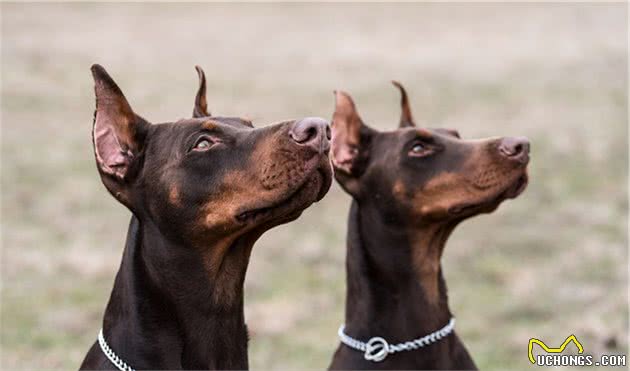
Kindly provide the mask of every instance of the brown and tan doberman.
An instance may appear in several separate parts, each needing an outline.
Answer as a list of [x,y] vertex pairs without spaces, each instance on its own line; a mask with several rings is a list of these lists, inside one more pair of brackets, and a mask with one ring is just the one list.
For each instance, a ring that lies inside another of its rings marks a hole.
[[402,95],[402,113],[398,130],[381,132],[366,125],[360,117],[350,95],[337,91],[332,127],[332,160],[336,180],[353,199],[349,216],[347,238],[347,288],[345,322],[339,333],[341,342],[330,365],[331,369],[475,369],[475,364],[454,330],[440,261],[446,241],[458,223],[477,214],[492,212],[507,198],[515,198],[525,189],[528,179],[526,169],[529,159],[529,142],[524,138],[494,138],[479,140],[463,140],[455,130],[416,128],[404,88],[395,82]]
[[81,369],[123,369],[127,366],[137,369],[244,369],[248,367],[247,344],[248,338],[243,309],[243,284],[252,246],[261,234],[273,227],[296,219],[304,209],[322,198],[329,189],[332,177],[328,157],[330,131],[326,120],[317,118],[290,120],[257,129],[248,121],[240,118],[211,116],[207,111],[205,76],[198,67],[200,82],[193,118],[169,123],[151,124],[134,112],[118,86],[101,66],[93,65],[92,72],[95,81],[96,107],[93,128],[93,142],[97,167],[103,183],[114,198],[131,210],[132,215],[122,260],[104,316],[101,334],[84,359]]

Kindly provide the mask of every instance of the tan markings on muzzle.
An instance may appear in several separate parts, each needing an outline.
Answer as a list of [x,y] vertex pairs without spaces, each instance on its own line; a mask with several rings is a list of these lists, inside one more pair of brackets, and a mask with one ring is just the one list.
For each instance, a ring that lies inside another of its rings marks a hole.
[[493,139],[484,141],[478,144],[472,156],[466,163],[463,169],[469,169],[463,171],[463,175],[470,184],[474,186],[475,190],[481,194],[490,193],[495,189],[501,188],[513,181],[514,175],[521,172],[516,170],[509,161],[502,161],[501,156],[492,156],[491,152],[493,143],[497,140]]
[[219,191],[212,194],[212,198],[201,208],[203,220],[201,223],[206,228],[219,227],[228,228],[227,224],[236,224],[235,217],[241,206],[254,203],[259,196],[256,192],[258,185],[254,177],[246,169],[240,170],[240,169],[229,172],[223,176]]
[[173,185],[170,187],[169,196],[169,201],[172,205],[177,206],[181,206],[181,202],[180,195],[179,187],[177,185]]
[[265,190],[276,190],[291,191],[305,180],[304,177],[306,173],[306,161],[300,157],[302,153],[295,148],[289,147],[289,135],[281,128],[278,132],[265,139],[263,143],[259,144],[252,154],[252,158],[257,164],[262,186]]
[[496,184],[498,179],[498,166],[490,161],[489,160],[489,154],[486,148],[490,144],[486,142],[476,142],[473,152],[462,168],[463,169],[462,173],[466,180],[476,187],[482,189],[490,188]]
[[492,144],[493,140],[475,140],[468,142],[475,147],[472,152],[456,172],[444,172],[433,178],[427,182],[420,193],[420,197],[415,203],[419,212],[423,215],[447,212],[449,208],[457,204],[463,204],[474,200],[485,194],[484,190],[496,186],[500,180],[497,171],[498,167],[491,162],[487,148]]
[[392,191],[395,199],[402,203],[406,203],[408,202],[407,197],[406,188],[402,180],[401,179],[397,179],[394,184]]
[[485,169],[478,172],[467,177],[472,184],[478,188],[482,189],[486,189],[501,185],[505,183],[505,179],[511,175],[513,171],[508,169],[503,168],[496,166],[490,165],[490,168]]
[[306,171],[304,161],[300,161],[298,157],[294,153],[286,152],[275,161],[268,163],[262,170],[262,185],[265,189],[270,190],[282,187],[290,189],[296,186],[304,180],[304,175]]
[[419,214],[424,215],[446,212],[450,206],[463,201],[470,197],[471,193],[469,189],[469,183],[460,173],[444,172],[433,178],[426,183],[422,189],[414,198],[413,204],[415,209]]
[[238,213],[248,206],[259,207],[265,207],[264,202],[271,204],[286,197],[288,192],[292,191],[304,180],[305,168],[304,162],[300,160],[294,152],[284,149],[277,143],[277,136],[270,136],[254,148],[244,168],[230,171],[223,176],[219,190],[212,193],[212,197],[202,208],[203,220],[201,224],[207,228],[215,227],[219,224],[227,228],[230,223],[238,224],[234,219]]

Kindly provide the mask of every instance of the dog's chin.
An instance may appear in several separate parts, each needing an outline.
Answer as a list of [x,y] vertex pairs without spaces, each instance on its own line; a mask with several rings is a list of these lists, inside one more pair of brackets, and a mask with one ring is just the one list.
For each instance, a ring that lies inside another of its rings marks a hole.
[[327,158],[320,166],[313,170],[310,175],[306,177],[302,184],[293,191],[289,190],[281,195],[283,198],[266,207],[252,209],[241,213],[236,216],[236,220],[244,225],[252,227],[261,226],[268,228],[295,220],[300,216],[302,212],[312,204],[322,199],[328,191],[332,182],[332,172]]
[[528,184],[528,175],[525,169],[522,174],[506,186],[501,188],[496,192],[490,196],[485,197],[481,200],[460,204],[453,207],[449,208],[449,214],[462,217],[471,216],[475,214],[493,212],[505,199],[513,199],[519,196],[526,188]]

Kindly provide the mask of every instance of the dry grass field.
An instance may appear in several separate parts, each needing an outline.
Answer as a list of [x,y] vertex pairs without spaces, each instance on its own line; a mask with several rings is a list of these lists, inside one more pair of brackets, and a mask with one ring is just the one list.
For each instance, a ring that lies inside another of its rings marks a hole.
[[[417,120],[428,126],[457,128],[467,138],[501,135],[527,135],[532,142],[531,183],[522,197],[505,203],[493,214],[481,216],[460,225],[448,243],[443,260],[452,310],[458,319],[458,330],[481,369],[528,369],[527,342],[535,336],[554,346],[573,333],[580,339],[587,353],[628,353],[628,238],[627,13],[626,4],[352,4],[2,4],[2,146],[1,364],[2,369],[76,369],[96,336],[122,252],[130,212],[111,199],[100,182],[93,160],[90,136],[94,103],[90,65],[97,62],[105,66],[122,88],[135,110],[154,123],[190,116],[197,80],[193,65],[204,66],[209,82],[208,101],[214,114],[250,116],[258,126],[284,119],[315,115],[330,118],[333,107],[332,89],[341,88],[352,93],[367,124],[382,129],[394,129],[399,115],[398,94],[388,81],[397,78],[407,86]],[[326,198],[305,212],[299,220],[267,232],[255,247],[246,283],[246,314],[251,333],[250,362],[253,369],[323,369],[337,346],[336,330],[342,318],[345,286],[345,227],[349,198],[335,184]]]

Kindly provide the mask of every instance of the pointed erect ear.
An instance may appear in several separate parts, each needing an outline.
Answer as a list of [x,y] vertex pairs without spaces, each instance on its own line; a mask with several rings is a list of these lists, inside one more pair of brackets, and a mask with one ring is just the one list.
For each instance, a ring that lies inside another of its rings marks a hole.
[[201,67],[195,66],[199,79],[199,86],[195,100],[195,104],[193,112],[193,117],[196,118],[202,117],[206,117],[211,116],[207,109],[206,90],[206,80],[204,72]]
[[406,91],[402,85],[396,81],[392,81],[392,84],[397,87],[400,91],[401,95],[401,111],[402,109],[399,126],[400,128],[407,127],[412,127],[416,126],[413,119]]
[[335,111],[333,116],[332,125],[331,158],[335,169],[354,177],[360,176],[364,169],[369,152],[369,145],[372,130],[364,124],[359,116],[352,98],[347,93],[340,91],[335,91]]
[[95,84],[96,106],[93,128],[93,139],[96,161],[104,183],[110,192],[119,199],[130,177],[131,170],[135,164],[136,160],[144,145],[144,140],[149,124],[139,116],[135,115],[120,89],[102,66],[95,64],[91,68]]

